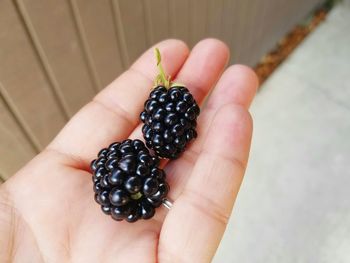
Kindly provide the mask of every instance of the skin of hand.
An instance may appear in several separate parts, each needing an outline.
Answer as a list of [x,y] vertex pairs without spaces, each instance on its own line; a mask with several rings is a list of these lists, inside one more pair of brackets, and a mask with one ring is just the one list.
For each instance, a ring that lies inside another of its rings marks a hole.
[[245,171],[251,141],[252,121],[248,109],[258,87],[257,77],[251,69],[242,65],[233,65],[224,70],[229,58],[229,51],[225,44],[216,39],[205,39],[196,44],[190,53],[187,45],[178,40],[166,40],[154,45],[160,49],[165,70],[177,82],[187,86],[199,104],[206,100],[198,120],[198,138],[191,143],[179,159],[166,163],[164,168],[171,188],[168,198],[173,201],[173,208],[169,211],[162,207],[158,209],[154,218],[133,223],[117,222],[102,213],[98,204],[94,202],[89,164],[99,150],[112,142],[130,138],[142,138],[139,115],[152,87],[157,70],[153,53],[154,47],[145,52],[132,66],[95,97],[74,116],[51,143],[45,149],[5,183],[0,186],[0,262],[173,262],[210,262],[216,251],[224,232]]

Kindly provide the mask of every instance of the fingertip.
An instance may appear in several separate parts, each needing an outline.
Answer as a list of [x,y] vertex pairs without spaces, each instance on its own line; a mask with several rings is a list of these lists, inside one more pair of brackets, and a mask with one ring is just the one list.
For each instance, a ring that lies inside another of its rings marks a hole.
[[245,106],[250,107],[249,106],[257,91],[259,84],[259,80],[254,70],[246,65],[236,64],[231,66],[224,72],[223,77],[223,82],[228,82],[224,84],[232,87],[236,86],[236,93],[241,96],[236,99],[240,99],[241,104]]
[[203,48],[206,49],[214,49],[217,51],[217,55],[222,57],[222,60],[224,60],[226,65],[227,61],[228,62],[230,55],[230,50],[227,44],[224,42],[218,39],[214,38],[207,38],[200,41],[195,45],[193,49]]
[[242,64],[236,64],[231,66],[227,69],[228,73],[233,74],[238,74],[246,78],[250,83],[253,95],[254,93],[254,96],[260,84],[259,83],[259,79],[255,71],[250,67],[246,65]]
[[233,103],[241,105],[247,109],[248,109],[257,91],[259,83],[256,73],[249,67],[244,65],[237,64],[231,66],[227,68],[218,82],[208,102],[207,107],[214,109],[220,108],[221,106],[229,103]]
[[204,39],[197,43],[193,48],[188,58],[179,73],[176,77],[175,82],[184,83],[191,91],[196,100],[200,102],[205,97],[221,75],[229,59],[229,49],[222,41],[215,39]]
[[234,158],[239,160],[243,163],[246,162],[249,150],[253,127],[253,121],[250,114],[243,106],[231,103],[223,106],[218,110],[211,125],[210,131],[204,145],[214,153],[224,155],[228,158]]

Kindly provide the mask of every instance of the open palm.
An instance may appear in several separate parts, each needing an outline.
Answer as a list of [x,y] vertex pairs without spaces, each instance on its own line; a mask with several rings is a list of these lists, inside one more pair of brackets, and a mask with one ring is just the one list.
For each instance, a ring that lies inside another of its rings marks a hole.
[[247,110],[258,85],[255,74],[247,67],[238,65],[230,67],[222,74],[229,56],[227,47],[218,40],[208,39],[198,43],[190,53],[183,41],[167,40],[155,45],[161,50],[164,69],[178,82],[186,85],[200,105],[215,84],[214,90],[202,110],[198,123],[198,137],[177,160],[164,164],[170,186],[169,199],[175,201],[172,209],[159,208],[152,219],[139,221],[135,223],[117,222],[103,214],[93,198],[92,183],[89,164],[99,150],[113,142],[129,138],[142,138],[139,114],[153,84],[153,80],[157,73],[152,48],[144,54],[124,73],[77,113],[47,148],[4,184],[0,187],[0,262],[193,262],[209,262],[215,253],[224,231],[243,176],[248,157],[252,127],[251,119]]

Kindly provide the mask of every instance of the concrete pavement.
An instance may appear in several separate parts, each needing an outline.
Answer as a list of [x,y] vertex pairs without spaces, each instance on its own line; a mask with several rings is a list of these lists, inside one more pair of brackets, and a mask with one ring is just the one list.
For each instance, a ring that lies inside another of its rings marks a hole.
[[350,2],[343,2],[334,8],[323,23],[317,28],[277,70],[263,86],[251,109],[254,121],[254,132],[250,163],[229,225],[214,261],[222,263],[230,262],[249,263],[307,263],[341,263],[350,262],[350,80]]

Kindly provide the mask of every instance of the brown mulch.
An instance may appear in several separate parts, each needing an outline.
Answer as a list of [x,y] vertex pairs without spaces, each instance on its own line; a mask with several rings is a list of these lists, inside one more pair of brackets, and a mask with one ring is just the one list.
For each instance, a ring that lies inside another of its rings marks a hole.
[[280,41],[277,45],[275,49],[270,52],[269,54],[265,55],[259,64],[254,68],[260,80],[260,84],[264,82],[272,73],[291,53],[304,39],[307,35],[315,29],[325,18],[327,14],[327,10],[322,9],[317,11],[316,11],[310,21],[307,25],[298,25],[282,39]]

